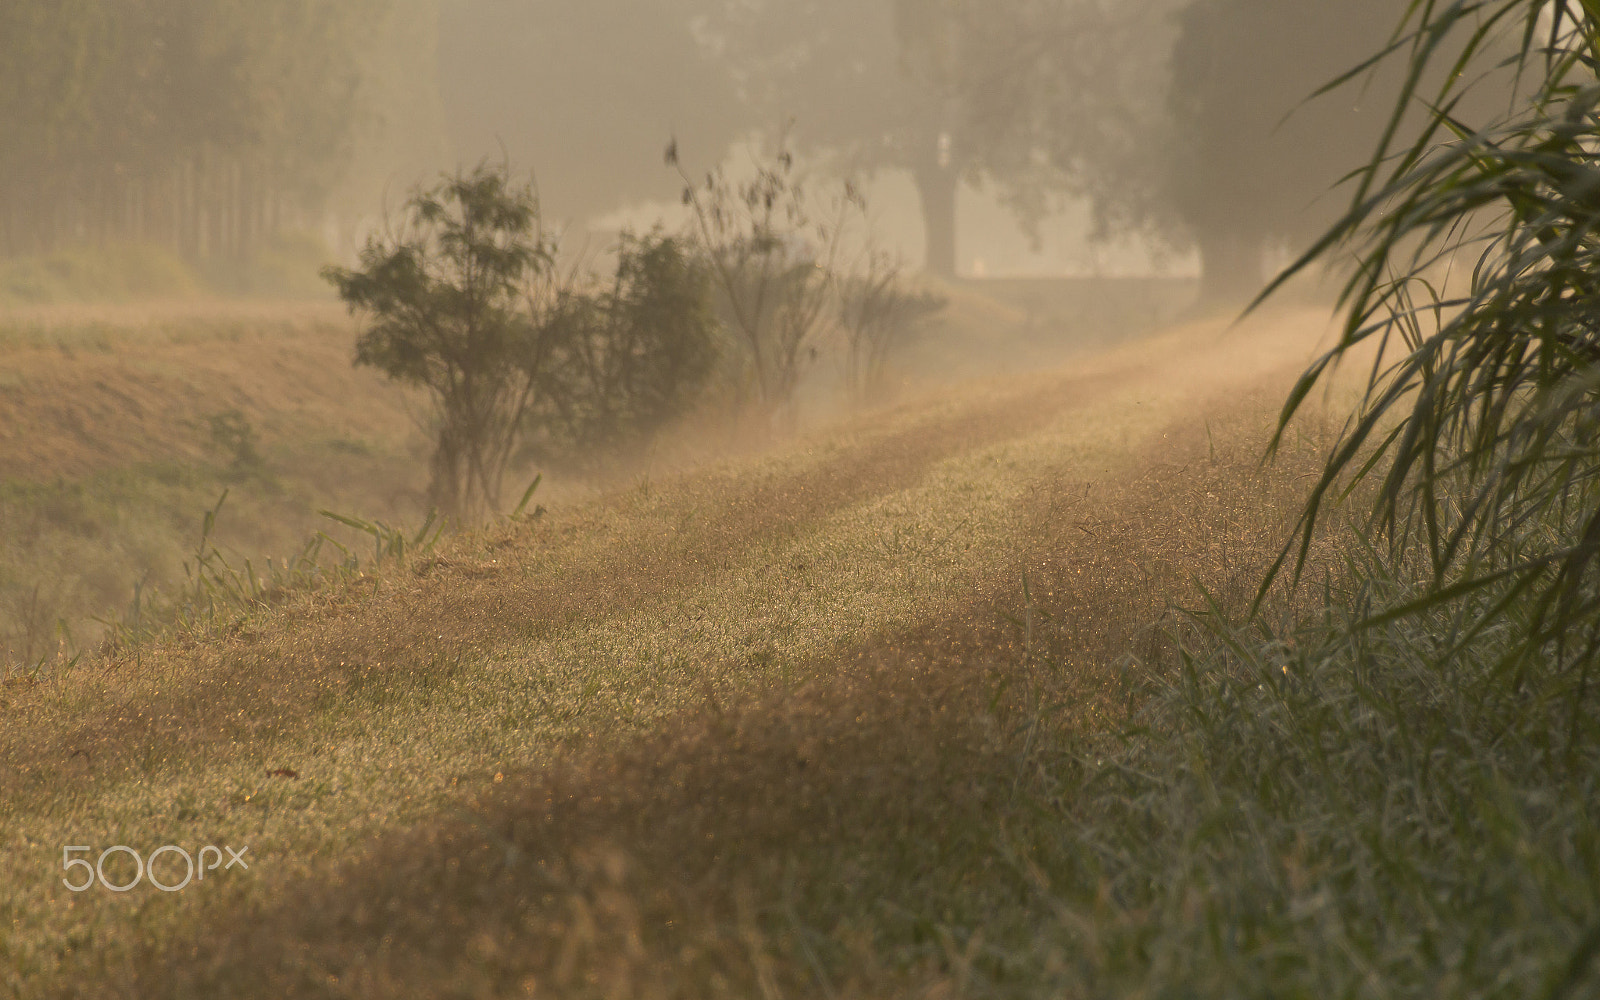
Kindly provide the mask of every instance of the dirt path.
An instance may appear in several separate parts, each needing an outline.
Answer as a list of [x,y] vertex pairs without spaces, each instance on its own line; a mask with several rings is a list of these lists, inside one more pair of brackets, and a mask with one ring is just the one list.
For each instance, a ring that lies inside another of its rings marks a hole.
[[[21,996],[37,985],[95,978],[106,995],[353,993],[360,995],[514,994],[531,975],[581,980],[583,968],[624,967],[659,984],[737,951],[763,983],[739,893],[770,890],[778,858],[831,871],[845,852],[949,823],[942,801],[973,823],[991,784],[994,717],[970,708],[1034,639],[1009,633],[995,607],[1020,607],[1019,578],[1028,571],[1038,606],[1056,612],[1058,652],[1079,670],[1085,724],[1105,708],[1103,666],[1195,571],[1227,579],[1252,564],[1293,497],[1281,478],[1250,476],[1263,418],[1321,329],[1302,315],[1231,332],[1197,326],[1048,375],[921,403],[841,427],[759,460],[689,473],[467,544],[369,592],[298,608],[200,647],[151,650],[74,684],[15,698],[0,743],[0,884],[23,887],[0,900],[5,959]],[[112,844],[250,843],[251,875],[181,894],[71,895],[60,884],[61,844]],[[679,928],[665,941],[701,950],[680,968],[635,938],[647,911]],[[533,927],[524,901],[554,892],[561,911]],[[507,849],[556,888],[504,877]],[[464,948],[486,956],[466,974],[457,966]]]

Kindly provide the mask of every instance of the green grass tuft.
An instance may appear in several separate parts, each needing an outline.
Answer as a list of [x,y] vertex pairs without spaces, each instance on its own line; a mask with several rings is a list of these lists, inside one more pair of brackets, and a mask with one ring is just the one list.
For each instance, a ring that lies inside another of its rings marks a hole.
[[1416,596],[1358,539],[1348,586],[1326,585],[1322,611],[1282,630],[1229,627],[1213,605],[1204,616],[1204,645],[1191,642],[1120,739],[1085,747],[1061,746],[1030,792],[1050,818],[1012,856],[1049,921],[1031,942],[1000,944],[980,966],[997,994],[1171,997],[1571,997],[1600,995],[1600,921],[1600,695],[1553,654],[1515,659],[1517,631],[1503,623],[1458,646],[1462,623],[1495,608],[1494,595],[1475,591],[1460,603],[1372,626],[1371,609],[1401,605]]

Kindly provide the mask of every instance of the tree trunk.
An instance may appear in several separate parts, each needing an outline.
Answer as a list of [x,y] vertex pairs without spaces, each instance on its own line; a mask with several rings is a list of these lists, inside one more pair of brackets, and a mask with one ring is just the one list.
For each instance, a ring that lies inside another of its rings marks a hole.
[[919,194],[926,235],[926,271],[942,278],[955,278],[957,257],[956,203],[959,186],[959,173],[954,169],[931,162],[914,169],[914,177]]
[[1200,233],[1197,240],[1201,262],[1201,285],[1199,301],[1202,306],[1220,306],[1243,305],[1255,297],[1264,287],[1264,240],[1237,231],[1220,229]]

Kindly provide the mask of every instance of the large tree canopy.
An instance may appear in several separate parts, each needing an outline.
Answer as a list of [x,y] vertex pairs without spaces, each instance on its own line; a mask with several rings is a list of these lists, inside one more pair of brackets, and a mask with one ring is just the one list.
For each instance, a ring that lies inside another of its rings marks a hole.
[[1263,252],[1272,242],[1307,243],[1344,207],[1332,189],[1341,177],[1363,164],[1387,122],[1393,102],[1394,86],[1370,84],[1367,89],[1345,88],[1312,100],[1317,90],[1382,49],[1397,25],[1401,12],[1391,0],[1196,0],[1180,15],[1181,32],[1173,55],[1170,105],[1174,140],[1165,147],[1169,198],[1201,252],[1209,296],[1230,299],[1255,292],[1262,282]]
[[[1152,124],[1148,108],[1159,108],[1168,32],[1162,16],[1177,0],[1102,5],[1091,0],[1002,0],[982,5],[942,0],[673,0],[641,5],[621,0],[468,0],[447,15],[442,64],[446,102],[460,148],[470,155],[492,155],[503,145],[513,159],[535,163],[552,213],[573,218],[602,213],[629,201],[673,197],[674,179],[659,169],[659,152],[670,134],[679,137],[679,149],[708,167],[742,136],[783,130],[804,151],[852,171],[905,170],[921,194],[930,269],[951,274],[955,265],[955,199],[961,182],[992,182],[1026,221],[1038,217],[1050,192],[1075,188],[1089,194],[1149,172],[1133,154]],[[1124,209],[1139,199],[1124,197],[1103,203]]]
[[[929,270],[950,275],[955,269],[955,201],[961,182],[993,184],[1026,225],[1038,221],[1052,192],[1084,193],[1122,222],[1144,213],[1124,211],[1143,202],[1141,146],[1153,138],[1169,42],[1164,17],[1176,0],[1146,0],[1110,5],[1087,0],[999,0],[981,5],[948,0],[883,0],[866,4],[846,0],[752,0],[725,6],[711,30],[736,68],[742,100],[762,117],[797,117],[801,136],[810,146],[840,155],[860,169],[895,168],[909,171],[921,196]],[[1112,178],[1123,191],[1115,201],[1101,197]]]
[[[1166,172],[1166,198],[1201,253],[1207,297],[1234,301],[1255,294],[1263,283],[1264,252],[1274,247],[1299,253],[1348,207],[1349,191],[1338,189],[1340,180],[1364,166],[1391,119],[1408,68],[1398,60],[1383,60],[1342,87],[1324,90],[1394,42],[1408,6],[1388,0],[1194,0],[1180,15],[1180,33],[1172,59],[1171,141],[1153,148]],[[1436,89],[1451,65],[1447,49],[1460,43],[1448,37],[1436,61],[1423,68],[1434,81],[1417,92],[1400,121],[1401,135],[1414,133],[1430,119],[1422,95]],[[1504,104],[1514,89],[1508,76],[1496,76],[1460,93],[1456,111],[1470,116]]]

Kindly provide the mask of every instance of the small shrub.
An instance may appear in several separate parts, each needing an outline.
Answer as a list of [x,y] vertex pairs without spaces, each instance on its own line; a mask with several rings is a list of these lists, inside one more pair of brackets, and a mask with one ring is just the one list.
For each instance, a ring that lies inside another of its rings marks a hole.
[[535,411],[531,450],[545,458],[580,467],[640,446],[661,426],[681,415],[692,404],[718,359],[719,324],[712,305],[708,267],[685,240],[656,231],[640,236],[625,232],[620,243],[616,273],[609,286],[588,293],[570,289],[560,291],[548,319],[556,352],[544,404]]
[[771,162],[758,163],[755,178],[742,182],[732,181],[721,168],[710,172],[702,183],[694,183],[682,172],[675,141],[666,152],[667,163],[679,170],[684,182],[683,203],[691,209],[695,237],[707,262],[727,328],[743,362],[742,380],[753,388],[756,403],[770,414],[792,402],[805,361],[817,355],[816,341],[827,326],[834,273],[849,218],[865,214],[865,203],[853,185],[846,184],[819,221],[789,152],[781,147]]
[[358,271],[331,267],[324,272],[351,308],[370,318],[358,342],[357,363],[375,366],[391,378],[424,388],[434,400],[437,425],[430,500],[447,518],[469,522],[498,509],[504,472],[517,455],[587,468],[640,441],[685,408],[715,362],[715,324],[707,269],[683,240],[658,233],[624,237],[610,283],[599,291],[561,280],[555,269],[556,244],[543,235],[538,203],[530,187],[514,185],[505,169],[477,168],[412,197],[403,231],[368,242]]
[[258,437],[254,428],[240,410],[234,409],[211,416],[208,420],[211,445],[228,460],[232,471],[238,474],[258,469],[262,461],[258,446]]
[[870,253],[863,271],[836,279],[836,302],[838,322],[845,339],[847,380],[855,400],[860,404],[884,397],[888,387],[891,358],[933,317],[944,310],[947,301],[933,293],[908,288],[900,264],[882,253]]
[[539,206],[531,187],[514,185],[505,171],[481,166],[471,173],[459,173],[410,198],[402,230],[369,240],[360,257],[361,269],[326,268],[324,274],[352,310],[370,318],[357,344],[357,364],[375,367],[392,379],[425,389],[434,401],[436,421],[430,500],[448,518],[470,522],[498,506],[505,469],[545,374],[549,332],[533,321],[528,305],[531,282],[549,274],[554,248],[541,232]]

